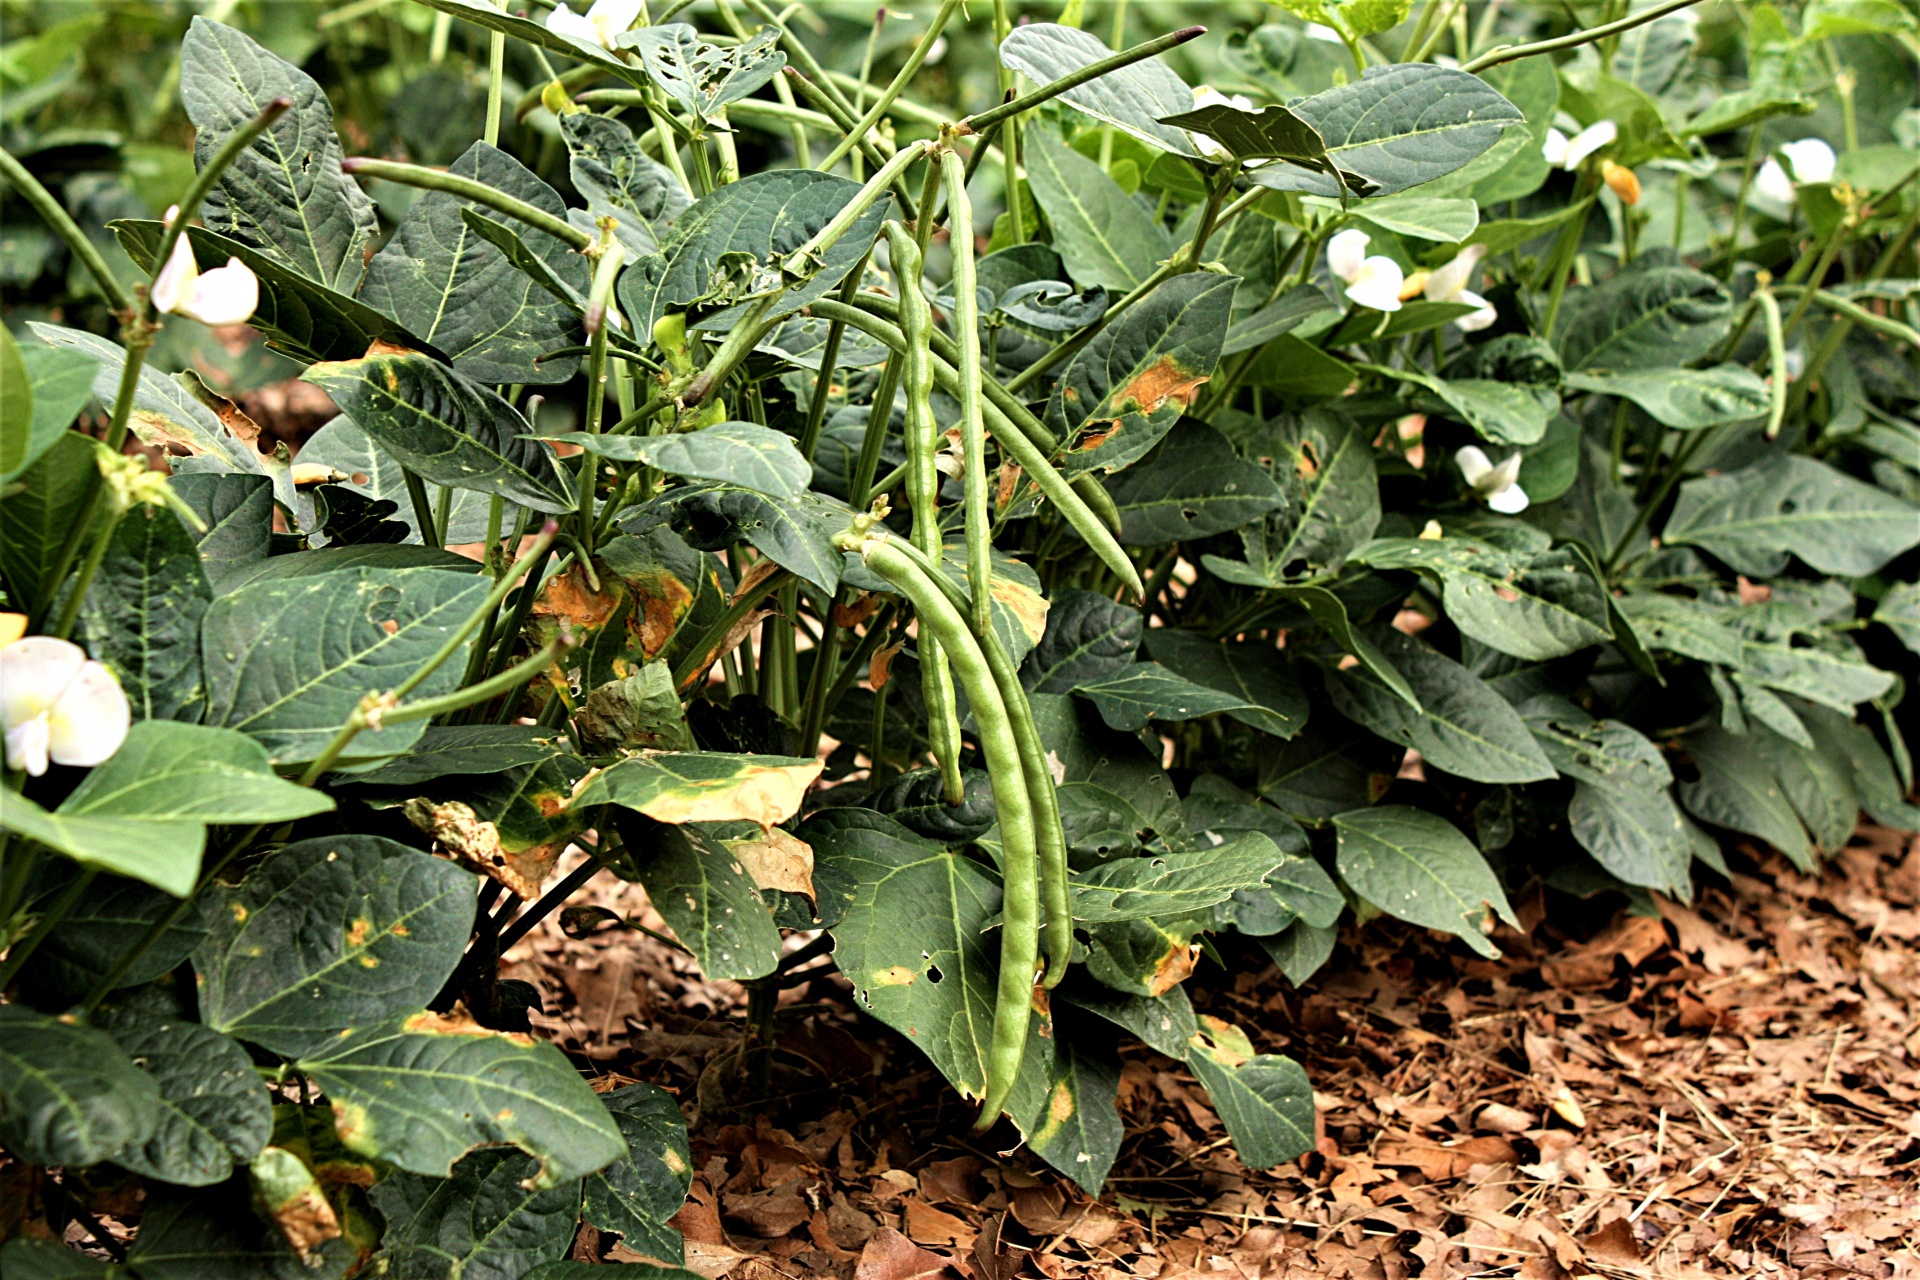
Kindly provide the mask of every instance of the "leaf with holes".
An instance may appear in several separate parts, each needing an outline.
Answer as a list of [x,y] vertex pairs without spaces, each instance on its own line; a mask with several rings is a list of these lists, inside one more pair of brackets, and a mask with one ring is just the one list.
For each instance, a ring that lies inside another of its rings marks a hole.
[[648,822],[617,813],[615,819],[626,841],[631,859],[650,899],[670,929],[693,956],[709,980],[745,981],[764,977],[773,972],[780,958],[780,933],[759,894],[759,888],[730,849],[698,826]]
[[808,489],[813,475],[812,467],[799,452],[791,435],[750,422],[721,422],[692,431],[653,436],[637,435],[603,435],[575,432],[545,438],[576,445],[596,455],[624,462],[643,462],[669,475],[729,484],[775,498],[796,498]]
[[1469,537],[1451,536],[1436,540],[1412,538],[1378,539],[1360,548],[1353,558],[1376,569],[1412,569],[1442,587],[1445,614],[1464,633],[1498,651],[1533,661],[1552,659],[1612,639],[1605,590],[1582,555],[1569,546],[1538,552],[1509,551]]
[[749,96],[779,72],[787,56],[776,48],[781,32],[777,27],[765,27],[741,42],[725,48],[707,42],[691,24],[677,23],[660,26],[648,26],[622,34],[616,42],[621,48],[636,50],[649,77],[674,102],[695,118],[709,121],[728,104]]
[[683,1255],[682,1235],[667,1224],[686,1200],[693,1172],[686,1123],[674,1098],[656,1085],[637,1083],[600,1095],[627,1144],[626,1156],[585,1179],[581,1218],[601,1231],[619,1235],[627,1248],[650,1257],[679,1262]]
[[1696,546],[1751,577],[1773,577],[1784,570],[1790,553],[1821,573],[1859,577],[1873,572],[1920,541],[1920,508],[1810,457],[1782,454],[1731,472],[1686,481],[1661,537],[1666,544]]
[[1269,836],[1250,830],[1223,845],[1184,853],[1116,859],[1072,877],[1074,918],[1089,924],[1178,916],[1227,900],[1234,892],[1259,886],[1288,859]]

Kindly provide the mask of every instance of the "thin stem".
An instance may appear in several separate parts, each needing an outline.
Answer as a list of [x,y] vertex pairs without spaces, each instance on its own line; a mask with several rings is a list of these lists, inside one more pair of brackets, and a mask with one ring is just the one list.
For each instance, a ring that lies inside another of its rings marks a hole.
[[[489,38],[488,79],[484,139],[489,146],[498,146],[502,108],[505,38],[503,31],[491,31]],[[508,0],[495,0],[496,7],[504,10]]]
[[123,313],[131,311],[131,299],[98,250],[80,229],[57,199],[8,151],[0,148],[0,177],[13,187],[41,217],[95,279],[112,310]]
[[675,687],[683,691],[708,670],[720,655],[717,651],[737,624],[747,617],[761,600],[795,577],[790,571],[780,569],[737,592],[726,611],[708,627],[674,672]]
[[1483,54],[1466,63],[1461,70],[1473,73],[1533,55],[1552,53],[1576,47],[1627,31],[1694,4],[1701,0],[1667,0],[1667,2],[1603,25],[1571,33],[1567,35],[1524,45],[1500,47]]
[[919,71],[951,16],[959,7],[961,0],[943,0],[930,25],[893,79],[875,102],[854,126],[848,137],[843,138],[816,167],[821,172],[831,171],[855,146],[855,139],[866,135]]
[[437,548],[442,545],[441,536],[435,522],[433,506],[422,478],[410,468],[402,467],[403,481],[407,490],[419,533],[425,546]]
[[342,161],[342,171],[358,176],[381,179],[426,190],[436,190],[472,201],[516,219],[561,241],[577,251],[593,246],[594,237],[588,232],[529,203],[517,199],[482,183],[428,167],[363,157],[348,157]]
[[44,634],[59,638],[69,636],[92,583],[106,555],[118,526],[126,511],[125,507],[110,496],[106,499],[105,518],[95,521],[94,537],[78,574],[58,614]]
[[1076,87],[1184,44],[1206,33],[1207,27],[1196,25],[1150,40],[1089,64],[1069,74],[1005,103],[963,119],[957,132],[982,135],[981,146],[985,144],[984,135],[993,128]]
[[0,963],[0,991],[4,991],[21,968],[91,885],[97,874],[93,867],[81,869],[69,884],[42,914],[31,931],[9,949],[6,959]]
[[536,539],[499,578],[487,597],[443,643],[441,647],[393,690],[391,696],[397,700],[407,697],[457,652],[483,623],[491,619],[522,573],[536,558],[544,556],[558,531],[557,523],[549,518]]
[[497,952],[504,953],[566,901],[604,867],[605,863],[597,851],[589,853],[586,859],[558,882],[530,907],[521,913],[499,933],[496,944]]

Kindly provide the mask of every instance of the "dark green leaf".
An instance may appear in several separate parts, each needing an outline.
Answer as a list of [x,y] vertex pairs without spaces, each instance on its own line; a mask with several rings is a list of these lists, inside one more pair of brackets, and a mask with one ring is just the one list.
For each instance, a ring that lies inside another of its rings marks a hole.
[[1294,1059],[1273,1055],[1253,1055],[1246,1034],[1216,1018],[1204,1018],[1186,1062],[1204,1086],[1243,1163],[1251,1169],[1270,1169],[1313,1149],[1315,1128],[1313,1092],[1304,1069]]
[[267,858],[236,888],[216,884],[208,890],[210,937],[194,952],[202,1016],[209,1026],[285,1055],[352,1050],[366,1043],[370,1024],[422,1006],[435,996],[459,959],[473,923],[475,878],[452,864],[382,838],[363,834],[298,841]]
[[1272,390],[1288,402],[1304,404],[1342,396],[1354,382],[1355,372],[1352,366],[1291,333],[1282,333],[1263,348],[1246,374],[1246,383]]
[[1110,1036],[1100,1035],[1085,1014],[1054,1012],[1054,1050],[1039,1110],[1019,1122],[1029,1146],[1058,1171],[1065,1174],[1090,1195],[1100,1195],[1125,1132],[1117,1108],[1121,1069],[1120,1057]]
[[[473,232],[462,218],[462,210],[480,207],[447,192],[427,191],[413,204],[384,248],[369,263],[359,297],[450,357],[456,371],[479,382],[537,384],[567,382],[576,371],[578,359],[569,356],[535,364],[535,356],[577,343],[579,329],[570,310],[517,268],[497,246]],[[478,141],[450,167],[452,175],[473,180],[564,220],[565,206],[553,190],[508,154]],[[517,227],[516,234],[557,278],[581,293],[589,286],[588,262],[558,239],[531,227]]]
[[[1370,539],[1380,520],[1380,502],[1372,452],[1366,436],[1335,413],[1311,409],[1299,415],[1280,418],[1247,446],[1248,457],[1268,468],[1288,500],[1262,522],[1242,528],[1239,536],[1258,585],[1277,585],[1286,579],[1319,570],[1337,568],[1355,548]],[[1230,562],[1207,556],[1207,567],[1218,574]]]
[[1358,894],[1386,912],[1416,924],[1457,935],[1478,953],[1491,958],[1499,952],[1487,936],[1490,913],[1518,926],[1497,877],[1473,844],[1452,824],[1431,813],[1405,805],[1388,805],[1335,815],[1333,822],[1338,834],[1337,860],[1341,877]]
[[1227,531],[1284,505],[1284,493],[1263,468],[1238,458],[1230,442],[1214,428],[1190,419],[1177,422],[1155,451],[1140,463],[1110,480],[1107,486],[1122,517],[1122,541],[1133,545],[1156,546]]
[[195,165],[203,167],[227,137],[257,117],[275,97],[289,97],[294,104],[229,167],[208,194],[202,213],[210,227],[256,248],[313,281],[346,294],[352,294],[364,269],[363,249],[378,236],[378,221],[371,201],[341,169],[342,154],[326,94],[311,77],[232,27],[199,17],[191,23],[180,54],[180,95],[195,130]]
[[812,491],[795,500],[778,501],[751,490],[718,483],[705,483],[674,488],[657,498],[628,510],[620,520],[620,528],[632,534],[647,534],[667,524],[694,549],[709,551],[724,549],[732,542],[745,540],[772,560],[826,592],[837,588],[846,558],[830,539],[845,526],[851,514],[843,505]]
[[1657,592],[1629,593],[1613,600],[1616,607],[1626,616],[1648,647],[1723,666],[1739,667],[1743,660],[1740,628],[1731,608],[1692,598]]
[[[343,413],[322,427],[301,447],[301,462],[328,466],[346,478],[334,483],[374,501],[396,504],[392,518],[405,522],[410,530],[408,543],[420,543],[412,502],[406,488],[402,463]],[[483,541],[489,518],[490,496],[478,490],[457,487],[453,492],[445,529],[438,530],[443,545],[454,546]],[[517,505],[506,503],[502,528],[511,529],[523,513]],[[429,549],[415,546],[422,559],[413,563],[427,563]],[[228,579],[222,589],[231,591],[236,583]],[[386,567],[409,567],[397,560]],[[276,562],[286,562],[290,557],[278,556]]]
[[312,1245],[304,1258],[293,1251],[279,1227],[262,1220],[250,1207],[247,1183],[236,1178],[216,1188],[186,1190],[160,1186],[149,1186],[138,1235],[129,1249],[130,1270],[141,1280],[201,1280],[216,1276],[223,1280],[340,1280],[359,1260],[357,1251],[344,1236]]
[[158,1124],[161,1099],[153,1077],[139,1069],[104,1032],[13,1004],[0,1006],[0,1138],[12,1155],[31,1164],[82,1167],[112,1159],[126,1148],[147,1142]]
[[[477,605],[490,586],[483,578],[431,569],[358,569],[250,583],[219,598],[208,610],[202,629],[209,703],[207,722],[240,730],[259,740],[278,764],[316,759],[366,695],[392,689],[432,655]],[[413,721],[361,733],[347,759],[393,755],[417,740],[425,724]],[[417,686],[415,694],[422,699],[451,691],[460,679],[464,649]]]
[[1288,860],[1270,837],[1251,830],[1218,847],[1150,857],[1118,858],[1072,878],[1074,918],[1091,924],[1179,916],[1225,901],[1236,891],[1262,885],[1267,876]]
[[[634,263],[621,276],[618,292],[624,316],[637,332],[647,334],[661,315],[684,310],[691,304],[731,304],[786,289],[766,319],[788,315],[830,291],[865,257],[892,203],[887,197],[873,204],[818,260],[804,281],[791,281],[780,274],[785,261],[854,199],[861,186],[847,179],[806,169],[787,169],[754,174],[715,190],[679,215],[662,241],[659,255]],[[743,255],[752,260],[743,271],[730,267]]]
[[1391,741],[1419,750],[1429,764],[1458,776],[1484,782],[1528,782],[1553,777],[1555,771],[1516,712],[1495,690],[1466,668],[1418,640],[1390,628],[1376,632],[1371,638],[1403,676],[1420,702],[1420,710],[1410,706],[1364,665],[1326,671],[1327,690],[1338,711]]
[[66,1247],[56,1242],[16,1236],[0,1248],[0,1270],[11,1280],[117,1280],[125,1274],[117,1264]]
[[1046,215],[1054,236],[1054,245],[1074,282],[1084,287],[1100,286],[1117,295],[1142,283],[1173,250],[1171,237],[1149,211],[1117,185],[1097,164],[1078,153],[1045,128],[1032,128],[1023,135],[1023,154],[1035,198]]
[[1704,822],[1753,836],[1774,846],[1804,871],[1813,870],[1815,853],[1794,809],[1765,760],[1752,749],[1751,735],[1734,735],[1723,729],[1713,728],[1688,736],[1684,744],[1700,776],[1679,784],[1679,794],[1687,809]]
[[638,823],[617,814],[616,820],[627,839],[629,852],[651,900],[674,935],[691,952],[709,981],[742,981],[765,977],[775,969],[781,954],[780,933],[759,894],[758,887],[728,848],[696,826]]
[[1097,682],[1131,668],[1145,626],[1142,611],[1089,591],[1069,587],[1056,593],[1050,602],[1045,631],[1022,669],[1022,682],[1031,693],[1065,693],[1080,685]]
[[[1195,159],[1202,154],[1184,130],[1161,122],[1164,117],[1193,108],[1193,91],[1171,68],[1153,58],[1101,76],[1064,92],[1063,100],[1091,117],[1117,127],[1159,149]],[[1001,63],[1027,76],[1036,84],[1048,84],[1108,57],[1114,52],[1089,32],[1053,23],[1037,22],[1016,27],[998,47]]]
[[21,412],[18,404],[0,410],[9,456],[0,460],[0,482],[10,481],[24,472],[67,431],[93,394],[98,362],[84,352],[31,343],[23,347],[15,345],[20,383],[31,392],[31,404],[24,417],[13,417]]
[[459,1161],[448,1178],[399,1172],[372,1187],[368,1197],[385,1220],[380,1266],[393,1280],[443,1280],[448,1277],[500,1280],[522,1276],[539,1263],[563,1258],[576,1231],[580,1194],[577,1182],[530,1191],[523,1183],[537,1171],[537,1162],[515,1151],[483,1150]]
[[96,1024],[152,1076],[160,1092],[157,1125],[142,1145],[128,1147],[115,1156],[115,1162],[142,1175],[178,1185],[207,1186],[226,1180],[236,1164],[246,1165],[267,1144],[272,1132],[272,1101],[247,1052],[230,1038],[197,1023],[131,1006],[101,1010]]
[[1592,289],[1576,292],[1570,299],[1558,346],[1568,371],[1605,371],[1617,373],[1672,369],[1705,357],[1727,335],[1733,304],[1724,286],[1712,277],[1683,266],[1657,265],[1623,270]]
[[1192,271],[1163,282],[1114,323],[1102,329],[1068,364],[1048,402],[1047,417],[1066,442],[1062,462],[1065,473],[1121,470],[1139,459],[1169,431],[1215,371],[1228,324],[1237,278]]
[[1671,795],[1672,774],[1657,748],[1633,728],[1614,720],[1595,721],[1574,705],[1552,695],[1538,695],[1522,705],[1522,711],[1547,756],[1562,774],[1576,781],[1567,816],[1574,838],[1608,871],[1626,883],[1684,897],[1688,887],[1693,845],[1685,821]]
[[1448,536],[1440,539],[1396,538],[1374,540],[1356,552],[1354,558],[1377,569],[1413,569],[1442,586],[1446,616],[1466,634],[1496,650],[1533,661],[1546,661],[1611,639],[1606,592],[1577,551],[1567,546],[1544,552],[1513,552],[1470,537]]
[[1184,1060],[1199,1029],[1190,1000],[1183,986],[1175,986],[1159,997],[1120,993],[1093,983],[1072,979],[1061,991],[1066,1002],[1095,1014],[1131,1033],[1154,1050],[1177,1060]]
[[206,523],[206,532],[193,534],[203,571],[209,584],[217,591],[228,576],[266,559],[270,552],[274,508],[272,483],[265,477],[243,474],[186,473],[173,475],[168,482],[176,495]]
[[1901,831],[1920,831],[1920,810],[1908,802],[1892,763],[1870,729],[1826,708],[1805,705],[1797,710],[1812,734],[1822,756],[1847,760],[1852,787],[1859,797],[1860,804],[1874,821]]
[[1810,457],[1781,454],[1732,472],[1686,481],[1662,535],[1665,544],[1697,546],[1750,577],[1771,577],[1783,571],[1790,553],[1822,573],[1859,577],[1873,572],[1920,541],[1920,509]]
[[632,1084],[600,1095],[627,1143],[627,1156],[586,1178],[581,1217],[601,1231],[621,1235],[627,1248],[647,1256],[679,1262],[683,1254],[682,1236],[667,1223],[685,1202],[693,1172],[685,1120],[672,1096],[653,1084]]
[[1320,716],[1278,751],[1260,757],[1261,774],[1255,788],[1260,796],[1289,815],[1310,823],[1322,823],[1335,815],[1371,803],[1390,780],[1399,763],[1398,752],[1365,731],[1337,717]]
[[1278,648],[1254,642],[1223,644],[1210,641],[1193,632],[1168,628],[1153,628],[1143,635],[1150,655],[1183,678],[1242,700],[1245,705],[1227,709],[1227,714],[1252,727],[1281,738],[1289,738],[1307,721],[1308,705]]
[[1338,929],[1334,926],[1315,926],[1303,919],[1295,921],[1279,934],[1258,939],[1259,943],[1290,983],[1296,987],[1301,986],[1327,963],[1338,940]]
[[693,480],[726,483],[776,498],[796,498],[810,487],[813,468],[799,452],[792,438],[783,432],[748,422],[728,421],[687,432],[655,436],[605,435],[573,432],[547,438],[579,446],[596,455],[624,462],[643,462],[667,474]]
[[500,496],[538,511],[553,513],[571,511],[576,503],[550,452],[537,441],[525,438],[530,428],[513,406],[494,392],[426,356],[408,351],[376,353],[359,359],[316,364],[301,376],[326,390],[358,426],[403,464],[433,483]]
[[1299,285],[1260,309],[1233,322],[1222,345],[1222,354],[1235,354],[1259,347],[1299,326],[1309,318],[1334,309],[1322,291],[1310,285]]
[[1213,910],[1200,909],[1185,915],[1090,924],[1084,928],[1087,949],[1086,964],[1089,975],[1111,989],[1144,996],[1162,996],[1191,975],[1199,954],[1198,936],[1213,927]]
[[[118,877],[98,878],[81,900],[75,903],[29,960],[21,978],[22,987],[39,1007],[65,1007],[81,1001],[157,921],[171,914],[179,904],[174,896],[139,882]],[[125,974],[118,986],[131,987],[150,982],[179,966],[208,933],[198,905],[165,931]]]
[[257,583],[293,581],[366,568],[375,570],[430,569],[451,574],[474,575],[481,569],[479,562],[449,551],[412,544],[363,544],[280,554],[233,571],[222,583],[225,596]]
[[1194,682],[1156,662],[1138,662],[1099,680],[1076,686],[1074,691],[1091,699],[1112,728],[1130,732],[1144,729],[1150,720],[1185,721],[1220,713],[1253,714],[1263,709],[1236,694]]
[[457,725],[428,727],[417,742],[402,755],[369,772],[353,775],[353,783],[389,786],[410,786],[448,775],[470,776],[497,773],[520,766],[539,764],[565,752],[565,734],[532,726],[510,725]]
[[582,112],[559,116],[559,126],[571,156],[570,175],[577,191],[588,201],[588,212],[595,217],[614,216],[620,224],[618,233],[634,255],[657,252],[659,237],[674,219],[689,207],[693,200],[670,169],[643,153],[626,124],[610,118]]
[[1037,693],[1029,696],[1036,726],[1057,775],[1060,805],[1075,866],[1091,866],[1116,854],[1146,847],[1158,852],[1189,847],[1179,800],[1169,777],[1136,736],[1109,729],[1094,709],[1081,700],[1059,695]]
[[[1424,62],[1367,68],[1362,79],[1289,104],[1293,113],[1314,128],[1326,144],[1326,157],[1343,172],[1372,182],[1374,195],[1390,195],[1458,170],[1494,145],[1507,128],[1524,123],[1522,113],[1483,80],[1471,75]],[[1318,185],[1298,187],[1324,195],[1339,194],[1324,178]],[[1255,181],[1266,182],[1276,165],[1255,171]]]
[[125,513],[118,525],[81,608],[82,641],[91,655],[111,668],[126,692],[136,719],[199,718],[204,700],[199,623],[212,598],[193,537],[170,507],[140,504]]

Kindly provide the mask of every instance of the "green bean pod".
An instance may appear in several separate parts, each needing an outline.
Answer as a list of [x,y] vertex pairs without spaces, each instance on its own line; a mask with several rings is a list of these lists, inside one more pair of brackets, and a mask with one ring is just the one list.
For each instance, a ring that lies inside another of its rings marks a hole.
[[[922,289],[923,256],[913,236],[895,221],[883,224],[899,295],[899,314],[904,338],[902,384],[907,400],[905,431],[908,459],[907,490],[912,511],[912,543],[938,563],[944,546],[937,511],[939,476],[935,463],[938,431],[931,405],[933,374],[927,337],[932,328],[931,308]],[[918,646],[930,743],[942,775],[943,795],[948,804],[959,805],[964,799],[964,783],[960,763],[960,727],[949,659],[939,641],[930,635],[921,635]]]
[[[1007,452],[1101,560],[1138,595],[1144,591],[1138,571],[1106,523],[1086,503],[1036,446],[990,401],[985,404],[985,416],[1002,450]],[[822,319],[840,320],[899,351],[906,343],[897,325],[862,309],[829,299],[819,299],[809,305],[812,313]],[[956,369],[935,354],[933,362],[936,385],[958,400],[960,383]]]
[[949,241],[952,259],[951,287],[954,297],[953,326],[958,355],[956,363],[964,460],[964,522],[971,604],[970,621],[976,636],[985,636],[991,628],[991,503],[986,466],[986,432],[982,406],[982,371],[973,224],[970,200],[966,191],[964,160],[949,149],[942,153],[948,208]]
[[1000,835],[1003,888],[1001,953],[986,1089],[977,1128],[986,1129],[998,1118],[1017,1078],[1024,1055],[1031,1014],[1039,947],[1039,908],[1034,817],[1016,734],[989,664],[966,620],[900,541],[878,530],[864,536],[848,533],[840,542],[861,553],[868,566],[906,596],[914,607],[923,631],[931,631],[947,650],[970,702],[980,747],[993,783]]
[[[1048,961],[1045,985],[1051,989],[1064,979],[1072,954],[1072,916],[1066,841],[1058,807],[1054,781],[1024,687],[1020,683],[1015,665],[996,631],[990,630],[980,643],[1012,725],[1033,812],[1040,887],[1043,898]],[[957,608],[966,607],[965,595],[915,548],[904,548]]]

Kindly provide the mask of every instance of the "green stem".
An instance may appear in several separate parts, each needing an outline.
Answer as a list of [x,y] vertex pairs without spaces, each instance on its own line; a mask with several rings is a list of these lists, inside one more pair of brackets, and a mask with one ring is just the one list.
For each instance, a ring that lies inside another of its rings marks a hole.
[[[819,367],[809,403],[807,418],[798,446],[803,457],[811,464],[824,425],[831,383],[844,337],[845,325],[843,321],[830,321],[827,334],[822,347]],[[872,254],[870,249],[842,284],[839,295],[841,303],[850,305],[858,293]]]
[[595,241],[594,236],[565,220],[480,182],[423,166],[361,157],[348,157],[342,161],[342,172],[364,177],[381,179],[421,189],[439,191],[472,201],[513,218],[550,235],[577,251],[589,248]]
[[111,310],[121,313],[131,312],[131,299],[98,250],[68,214],[58,200],[8,151],[0,148],[0,176],[21,195],[95,279]]
[[[489,146],[498,146],[502,109],[505,39],[504,32],[491,31],[489,37],[489,59],[484,139]],[[494,0],[496,7],[504,10],[508,0]]]
[[790,571],[779,569],[736,593],[725,612],[705,630],[674,671],[675,687],[683,692],[705,673],[721,655],[720,648],[733,628],[751,613],[761,600],[795,577]]
[[1002,123],[1088,82],[1137,63],[1184,44],[1206,33],[1207,27],[1195,25],[1145,42],[1091,63],[1025,94],[985,111],[968,116],[961,121],[959,133],[981,135],[981,147],[985,144],[985,134]]
[[0,963],[0,992],[9,986],[19,970],[90,887],[97,874],[95,869],[88,867],[80,870],[70,883],[48,907],[28,934],[10,948],[4,961]]
[[1613,22],[1550,39],[1519,46],[1504,46],[1486,52],[1466,63],[1461,70],[1472,73],[1537,54],[1549,54],[1573,48],[1627,31],[1694,4],[1701,0],[1667,0],[1665,2]]
[[64,639],[70,635],[91,584],[104,560],[120,521],[124,518],[126,508],[109,496],[106,500],[104,518],[95,520],[94,536],[86,557],[58,614],[44,634]]
[[457,652],[462,645],[493,616],[520,576],[537,558],[543,557],[558,531],[558,524],[549,518],[535,540],[498,579],[489,594],[435,652],[392,691],[391,697],[397,700],[407,697]]
[[855,124],[849,135],[843,138],[815,168],[823,172],[831,171],[855,146],[855,139],[865,137],[918,72],[951,16],[959,7],[961,0],[943,0],[930,25],[893,79],[868,111]]
[[402,475],[422,541],[425,546],[439,548],[442,544],[440,532],[435,524],[433,506],[421,477],[410,468],[402,467]]

